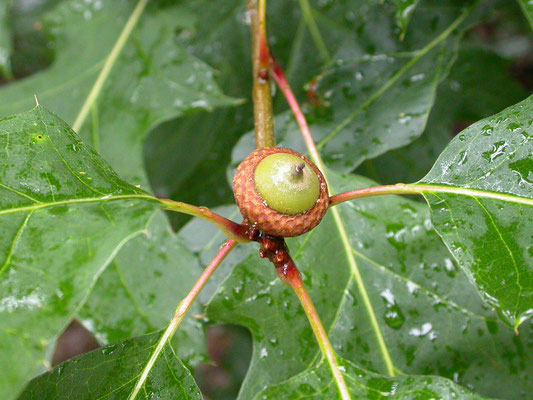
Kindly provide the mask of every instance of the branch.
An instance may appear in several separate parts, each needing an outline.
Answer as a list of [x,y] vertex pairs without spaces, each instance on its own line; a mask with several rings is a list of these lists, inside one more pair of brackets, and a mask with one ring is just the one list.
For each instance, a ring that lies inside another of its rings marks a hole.
[[273,118],[272,97],[270,83],[270,53],[268,48],[268,44],[266,30],[266,0],[249,0],[248,7],[251,17],[251,22],[253,49],[252,59],[253,69],[253,90],[254,112],[256,148],[271,147],[275,145],[275,140],[273,124]]

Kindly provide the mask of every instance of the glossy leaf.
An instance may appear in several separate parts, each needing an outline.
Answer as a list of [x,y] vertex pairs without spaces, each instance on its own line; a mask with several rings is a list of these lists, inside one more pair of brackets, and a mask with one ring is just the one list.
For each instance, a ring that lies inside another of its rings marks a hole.
[[[314,138],[325,161],[330,167],[340,171],[351,171],[367,159],[371,159],[392,149],[399,148],[412,142],[424,131],[429,113],[433,105],[437,86],[447,74],[454,60],[461,33],[484,12],[484,5],[473,6],[471,2],[433,2],[417,8],[405,40],[400,40],[395,29],[395,8],[389,4],[370,2],[363,7],[357,2],[349,2],[345,6],[327,7],[316,13],[318,21],[324,24],[324,31],[338,42],[334,59],[308,86],[311,99],[304,109]],[[299,129],[291,114],[287,112],[278,116],[275,122],[277,139],[280,145],[305,152]],[[250,138],[246,136],[245,143],[252,143]]]
[[[120,175],[129,182],[148,188],[142,157],[143,143],[148,132],[162,121],[199,110],[210,110],[219,106],[234,104],[234,100],[222,95],[213,79],[214,71],[176,43],[175,32],[190,28],[196,17],[179,5],[160,9],[154,6],[146,10],[114,65],[111,73],[87,119],[79,132],[86,142],[92,144]],[[149,237],[135,240],[119,253],[110,268],[105,271],[96,284],[95,293],[78,315],[103,344],[150,332],[163,326],[201,271],[198,263],[176,238],[164,216],[157,216],[147,230]],[[97,2],[65,1],[44,17],[43,28],[53,36],[57,59],[50,68],[25,80],[18,81],[0,90],[0,114],[19,109],[36,94],[40,102],[54,109],[68,121],[74,122],[112,47],[129,17],[136,2],[119,2],[112,0]],[[187,321],[178,334],[178,340],[185,345],[179,347],[180,356],[188,363],[196,363],[204,357],[203,331],[197,322]]]
[[435,104],[431,111],[425,131],[421,137],[409,145],[386,153],[379,157],[367,161],[358,169],[358,173],[369,177],[383,184],[417,181],[427,174],[441,153],[456,133],[458,128],[495,114],[507,107],[517,103],[528,96],[527,90],[514,78],[508,72],[512,65],[510,61],[499,56],[490,50],[468,46],[461,49],[458,58],[445,81],[439,85]]
[[3,165],[0,175],[0,253],[2,258],[0,272],[0,363],[3,372],[0,376],[0,398],[12,399],[22,387],[45,363],[45,350],[73,317],[88,295],[97,278],[124,244],[133,237],[143,233],[158,207],[154,198],[143,191],[122,181],[105,162],[74,133],[63,121],[38,105],[33,111],[0,120],[0,159]]
[[[155,194],[195,204],[215,206],[233,201],[231,186],[224,183],[226,168],[231,159],[231,150],[239,137],[253,127],[253,116],[251,94],[251,72],[250,27],[248,22],[246,0],[228,0],[217,3],[217,7],[211,7],[211,0],[180,1],[189,12],[196,16],[191,27],[181,30],[178,38],[178,42],[217,70],[215,78],[225,93],[243,100],[241,105],[218,110],[214,112],[201,112],[186,116],[162,125],[152,132],[146,144],[146,169]],[[322,62],[307,31],[297,2],[271,1],[268,5],[268,26],[272,36],[271,45],[277,57],[293,70],[297,69],[299,73],[291,75],[296,90],[321,69]],[[181,227],[187,219],[177,214],[172,219],[176,227]],[[281,107],[286,108],[284,100],[279,98]],[[216,23],[205,23],[205,21],[216,21]],[[176,171],[183,172],[176,177]],[[203,184],[197,185],[200,180]]]
[[[415,399],[419,400],[450,399],[474,400],[484,398],[463,388],[449,380],[440,377],[430,376],[403,376],[396,378],[388,378],[359,368],[346,360],[340,360],[340,366],[353,399],[367,399],[372,400],[387,399],[400,400]],[[270,388],[253,398],[262,400],[287,399],[297,398],[304,399],[331,399],[340,398],[337,388],[325,361],[322,361],[315,367],[281,384]]]
[[[179,238],[168,229],[164,229],[167,223],[166,218],[163,214],[157,214],[146,231],[146,236],[135,238],[124,245],[97,283],[87,303],[80,312],[79,316],[86,327],[96,334],[97,341],[102,344],[111,343],[140,334],[157,330],[166,325],[172,317],[179,302],[193,286],[200,272],[198,260],[186,249]],[[188,365],[196,365],[205,359],[205,339],[201,322],[194,318],[186,318],[176,333],[174,343],[181,360]],[[201,314],[202,310],[199,306],[193,306],[190,312],[191,316]]]
[[[518,336],[504,325],[482,302],[476,291],[432,228],[429,211],[423,203],[391,196],[358,200],[337,206],[350,243],[343,243],[331,211],[314,231],[288,242],[292,255],[302,272],[311,297],[339,355],[362,368],[382,374],[437,375],[449,378],[486,396],[522,399],[531,389],[533,342],[529,339],[533,329],[531,322],[523,325]],[[235,266],[207,307],[207,316],[211,319],[249,327],[254,339],[254,347],[251,365],[240,394],[240,399],[252,398],[266,386],[278,384],[314,366],[319,350],[306,318],[290,288],[280,282],[271,264],[257,258],[257,248],[251,248],[249,257]],[[376,184],[365,179],[338,175],[328,171],[332,191],[340,192]],[[378,342],[377,336],[382,335],[384,346]],[[354,257],[354,263],[350,262],[348,249]],[[365,305],[364,292],[370,302]],[[375,316],[375,323],[369,318],[371,314]],[[361,277],[358,285],[357,270]]]
[[533,184],[533,96],[524,101],[503,111],[495,116],[477,122],[458,135],[445,149],[430,172],[419,183],[440,186],[449,193],[439,193],[429,189],[423,193],[431,208],[435,227],[464,270],[479,289],[481,295],[487,303],[496,308],[507,323],[516,327],[533,314]]
[[[161,333],[157,332],[152,334],[115,343],[70,360],[31,381],[18,400],[64,399],[69,398],[80,400],[101,399],[110,400],[115,399],[120,400],[129,399],[137,380],[159,339]],[[202,396],[190,373],[180,361],[171,346],[166,345],[148,377],[146,382],[135,399],[168,399],[201,400]]]

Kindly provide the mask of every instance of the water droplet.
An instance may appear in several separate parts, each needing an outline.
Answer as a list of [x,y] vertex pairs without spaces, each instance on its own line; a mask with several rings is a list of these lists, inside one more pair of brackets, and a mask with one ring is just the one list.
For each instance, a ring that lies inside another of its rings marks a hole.
[[384,300],[386,308],[384,315],[384,320],[388,326],[394,329],[400,329],[405,321],[405,316],[396,302],[394,296],[389,288],[380,293],[383,300]]
[[481,134],[485,136],[490,136],[493,132],[493,127],[489,125],[485,125],[481,130]]

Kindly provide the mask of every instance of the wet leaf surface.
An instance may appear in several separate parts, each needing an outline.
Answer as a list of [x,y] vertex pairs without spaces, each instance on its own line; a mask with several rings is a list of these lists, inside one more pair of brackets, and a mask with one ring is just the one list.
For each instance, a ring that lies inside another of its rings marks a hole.
[[[484,6],[473,6],[471,2],[436,2],[428,1],[418,6],[405,38],[401,41],[395,19],[395,7],[388,3],[364,2],[364,6],[354,1],[339,5],[317,6],[315,12],[316,19],[327,38],[326,43],[333,42],[331,59],[308,85],[308,100],[304,108],[314,138],[327,165],[338,171],[350,172],[367,159],[371,159],[393,149],[407,145],[419,137],[424,130],[434,101],[437,87],[446,76],[455,59],[458,44],[462,33],[485,12]],[[275,123],[278,144],[306,153],[298,127],[289,111],[277,116]],[[239,148],[250,152],[253,141],[251,132],[241,142]],[[234,153],[234,162],[241,158]]]
[[[498,316],[484,305],[474,287],[456,263],[432,227],[429,211],[424,204],[394,196],[359,199],[338,208],[349,239],[348,248],[342,241],[331,214],[312,232],[288,242],[292,255],[303,274],[305,283],[334,346],[340,356],[363,368],[385,375],[389,369],[411,375],[441,375],[486,396],[521,399],[531,388],[532,323],[528,322],[521,327],[519,336],[498,320]],[[250,369],[240,394],[241,399],[252,398],[266,386],[280,383],[314,366],[319,355],[319,350],[305,316],[291,290],[280,282],[271,264],[257,258],[257,249],[250,249],[250,256],[234,267],[207,308],[208,318],[248,326],[254,339],[254,349]],[[333,191],[338,192],[375,185],[366,179],[338,175],[329,170],[328,175]],[[384,347],[378,343],[378,334],[383,337]],[[376,324],[371,321],[370,314],[375,316]],[[365,304],[364,291],[370,302]],[[357,270],[362,278],[358,284]],[[347,248],[354,258],[351,262]]]
[[[112,344],[70,360],[31,381],[18,400],[26,400],[72,398],[83,400],[95,399],[118,400],[127,399],[132,392],[139,376],[157,344],[161,333],[157,332],[152,334],[127,340]],[[166,345],[136,399],[168,399],[201,400],[202,396],[192,376],[176,355],[171,346]]]
[[533,96],[516,105],[511,107],[496,115],[477,122],[459,134],[445,149],[430,172],[419,182],[443,187],[451,193],[439,193],[429,190],[424,194],[432,210],[432,217],[435,227],[464,270],[476,285],[481,295],[487,303],[498,310],[505,321],[512,326],[518,326],[533,314],[533,215]]
[[439,85],[435,104],[431,111],[425,131],[421,137],[409,145],[386,153],[381,156],[365,162],[357,171],[361,175],[367,176],[383,184],[393,184],[399,182],[414,182],[426,175],[446,146],[459,130],[472,123],[495,114],[527,97],[528,91],[507,73],[511,67],[510,61],[499,56],[491,50],[477,48],[466,45],[459,53],[458,58],[446,80]]
[[[421,400],[444,399],[455,399],[472,400],[485,398],[471,392],[444,378],[432,376],[405,376],[394,378],[388,378],[364,370],[345,360],[340,360],[339,367],[342,371],[352,398],[373,400],[384,399],[414,399]],[[329,399],[340,398],[335,382],[331,379],[331,373],[325,361],[321,361],[317,366],[279,385],[270,388],[253,398],[262,400],[273,399]]]
[[66,326],[86,299],[97,278],[119,250],[128,240],[143,233],[158,208],[154,198],[143,191],[122,181],[107,164],[60,119],[39,106],[29,112],[15,116],[0,119],[0,158],[2,162],[0,177],[0,253],[2,257],[0,272],[0,361],[3,372],[0,376],[0,398],[11,399],[35,373],[46,364],[45,349]]
[[[142,154],[145,137],[152,128],[165,120],[199,110],[210,110],[222,105],[234,104],[234,100],[221,94],[213,78],[214,71],[176,43],[175,33],[189,28],[196,18],[180,6],[161,8],[154,6],[147,9],[115,64],[107,82],[79,133],[86,142],[92,144],[122,178],[145,189],[149,188],[144,168]],[[147,229],[147,237],[135,239],[118,254],[108,270],[104,271],[95,287],[95,294],[88,299],[87,306],[80,311],[79,316],[103,344],[150,332],[163,326],[201,271],[197,262],[171,231],[166,217],[157,215]],[[122,1],[104,1],[98,2],[66,1],[43,17],[43,28],[53,36],[56,53],[55,63],[45,71],[9,85],[0,91],[0,111],[2,115],[20,110],[33,102],[34,92],[41,103],[56,111],[68,122],[73,123],[94,82],[133,8],[134,2]],[[196,321],[187,321],[178,334],[178,340],[188,345],[180,347],[180,355],[185,362],[195,364],[204,357],[203,331]],[[196,307],[193,313],[201,313]]]

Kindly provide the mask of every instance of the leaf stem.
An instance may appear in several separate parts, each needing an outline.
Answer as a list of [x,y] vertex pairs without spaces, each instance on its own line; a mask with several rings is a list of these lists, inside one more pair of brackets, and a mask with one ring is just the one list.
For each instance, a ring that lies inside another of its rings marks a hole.
[[[338,230],[339,234],[351,272],[355,279],[358,290],[362,298],[375,335],[385,365],[386,371],[389,376],[395,376],[395,367],[386,343],[379,323],[364,282],[353,253],[347,232],[338,209],[332,208],[331,212]],[[304,115],[287,81],[280,65],[273,59],[273,74],[275,79],[286,98],[300,127],[301,132],[311,157],[315,163],[322,172],[327,182],[325,166],[315,143]],[[328,182],[328,190],[332,189]]]
[[452,186],[439,185],[413,184],[409,184],[397,183],[399,184],[370,187],[351,191],[338,194],[330,197],[330,208],[344,202],[360,198],[382,195],[399,194],[409,195],[410,194],[417,194],[421,195],[435,193],[445,193],[473,197],[487,198],[495,200],[523,204],[529,206],[533,206],[533,199],[531,199],[512,194],[495,192]]
[[287,80],[284,72],[281,66],[273,56],[272,58],[272,74],[276,82],[282,91],[288,103],[291,108],[299,126],[304,140],[313,161],[324,174],[325,167],[318,151],[304,115]]
[[330,207],[335,206],[343,202],[353,200],[358,198],[367,197],[390,194],[420,194],[420,191],[416,189],[412,186],[401,183],[393,185],[388,185],[364,188],[346,192],[335,195],[330,197]]
[[327,361],[331,370],[342,400],[352,400],[349,393],[346,383],[337,363],[337,356],[333,348],[312,301],[306,289],[299,271],[290,254],[287,246],[283,238],[267,235],[262,232],[253,239],[260,243],[260,256],[264,258],[268,258],[274,265],[281,280],[293,288],[302,305],[320,348],[323,356]]
[[207,282],[222,262],[238,243],[230,239],[224,243],[221,249],[204,271],[187,296],[181,301],[176,310],[173,318],[163,333],[157,344],[155,349],[140,376],[133,390],[127,400],[134,400],[137,396],[145,383],[153,367],[165,345],[170,341],[197,297]]
[[106,59],[103,67],[82,107],[75,120],[72,126],[73,131],[79,132],[90,110],[100,93],[115,63],[130,35],[140,18],[149,0],[139,0],[136,6],[125,25],[110,53]]
[[337,356],[333,348],[326,332],[304,284],[300,273],[295,274],[291,274],[288,282],[295,292],[299,299],[305,312],[321,350],[323,355],[327,360],[334,377],[338,389],[342,399],[347,400],[351,399],[346,383],[337,363]]
[[273,122],[273,113],[272,98],[270,82],[270,55],[267,38],[266,29],[266,0],[249,0],[248,7],[251,18],[251,22],[253,49],[252,55],[253,73],[253,93],[256,148],[271,147],[275,145],[275,140]]
[[167,210],[178,212],[204,219],[216,226],[232,240],[241,243],[251,242],[247,234],[249,227],[244,224],[239,224],[211,211],[205,207],[199,207],[185,203],[167,199],[157,199],[164,204]]

